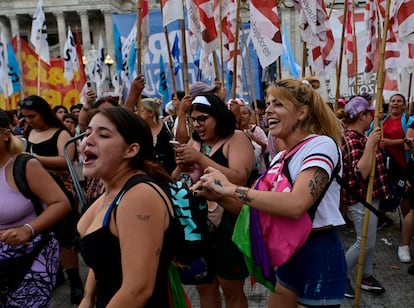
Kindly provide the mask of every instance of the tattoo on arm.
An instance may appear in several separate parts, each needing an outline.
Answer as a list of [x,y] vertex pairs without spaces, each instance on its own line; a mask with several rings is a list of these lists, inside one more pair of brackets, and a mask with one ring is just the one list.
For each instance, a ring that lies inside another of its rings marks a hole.
[[251,202],[251,198],[247,196],[250,189],[248,187],[247,189],[243,187],[237,187],[235,191],[235,195],[238,200],[242,202],[247,202],[247,203]]
[[137,219],[142,221],[146,222],[150,220],[151,215],[137,214],[136,217]]
[[317,168],[312,179],[309,182],[309,186],[311,195],[315,201],[317,200],[325,188],[325,187],[329,181],[329,177],[327,173],[323,169]]
[[159,257],[161,253],[161,249],[159,246],[156,251],[156,256]]

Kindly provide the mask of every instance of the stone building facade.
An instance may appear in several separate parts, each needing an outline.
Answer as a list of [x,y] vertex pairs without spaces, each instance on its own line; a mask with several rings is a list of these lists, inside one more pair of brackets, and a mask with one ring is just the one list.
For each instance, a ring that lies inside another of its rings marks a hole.
[[[119,14],[136,12],[136,0],[44,0],[44,9],[46,17],[47,31],[51,57],[57,58],[62,55],[67,35],[67,28],[69,25],[73,33],[78,32],[79,36],[81,40],[84,54],[88,54],[89,51],[97,48],[100,35],[102,35],[107,52],[114,59],[113,27],[112,20],[112,13],[118,13]],[[6,40],[18,35],[29,42],[33,15],[37,4],[37,0],[0,0],[0,29],[5,32]],[[151,7],[159,7],[159,0],[149,0]]]

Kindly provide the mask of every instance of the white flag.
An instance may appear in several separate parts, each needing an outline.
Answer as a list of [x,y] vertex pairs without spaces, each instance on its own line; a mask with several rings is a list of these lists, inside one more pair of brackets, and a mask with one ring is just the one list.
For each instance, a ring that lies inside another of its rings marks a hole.
[[130,32],[128,36],[125,40],[122,45],[122,64],[121,79],[124,84],[125,84],[126,88],[129,88],[131,81],[133,77],[131,75],[130,77],[131,68],[129,67],[130,57],[133,53],[132,49],[134,48],[135,49],[136,44],[137,28],[135,23],[134,25]]
[[105,79],[106,79],[107,73],[106,75],[105,58],[105,52],[103,39],[101,34],[99,39],[97,57],[92,71],[92,75],[91,79],[95,81],[97,85],[98,94],[100,94],[102,90],[102,86]]
[[50,64],[49,46],[47,40],[47,34],[45,14],[43,8],[43,0],[39,0],[38,4],[34,13],[33,18],[31,33],[31,42],[35,48],[36,52],[43,61]]
[[170,23],[176,20],[180,20],[184,19],[183,12],[183,4],[182,0],[162,0],[161,3],[163,10],[162,9],[163,17],[163,26],[165,27]]
[[250,3],[250,23],[252,28],[251,35],[252,40],[261,65],[264,67],[268,66],[277,60],[283,52],[282,37],[280,29],[280,22],[277,9],[276,1],[272,0],[252,0]]
[[3,91],[5,97],[9,97],[13,92],[13,85],[11,79],[10,77],[9,79],[8,57],[8,48],[6,39],[3,31],[0,30],[1,31],[0,36],[0,87]]
[[64,53],[63,57],[64,61],[64,76],[68,83],[70,83],[74,76],[74,72],[79,71],[79,66],[77,54],[76,47],[73,35],[69,27],[68,26],[68,30],[67,39],[65,43],[64,49]]

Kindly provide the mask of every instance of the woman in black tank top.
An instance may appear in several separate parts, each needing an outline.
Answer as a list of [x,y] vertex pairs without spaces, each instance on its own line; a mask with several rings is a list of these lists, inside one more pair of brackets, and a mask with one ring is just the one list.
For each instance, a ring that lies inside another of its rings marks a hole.
[[[90,177],[101,178],[106,192],[92,204],[83,215],[78,224],[78,230],[81,236],[80,245],[81,253],[90,269],[86,284],[85,295],[79,307],[123,307],[170,307],[168,288],[168,269],[174,254],[176,234],[176,221],[173,216],[170,199],[162,187],[170,182],[171,178],[154,159],[152,136],[149,126],[138,116],[126,109],[113,107],[100,110],[93,116],[86,131],[86,137],[82,144],[82,154],[84,158],[84,175]],[[140,179],[140,183],[134,185],[125,192],[123,187],[131,177]],[[154,183],[152,188],[147,182]]]

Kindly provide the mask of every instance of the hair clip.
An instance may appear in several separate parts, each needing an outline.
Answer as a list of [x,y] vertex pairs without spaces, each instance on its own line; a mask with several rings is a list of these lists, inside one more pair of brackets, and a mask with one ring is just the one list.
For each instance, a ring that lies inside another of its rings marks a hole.
[[307,80],[302,80],[302,84],[306,85],[307,86],[312,87],[311,83]]

